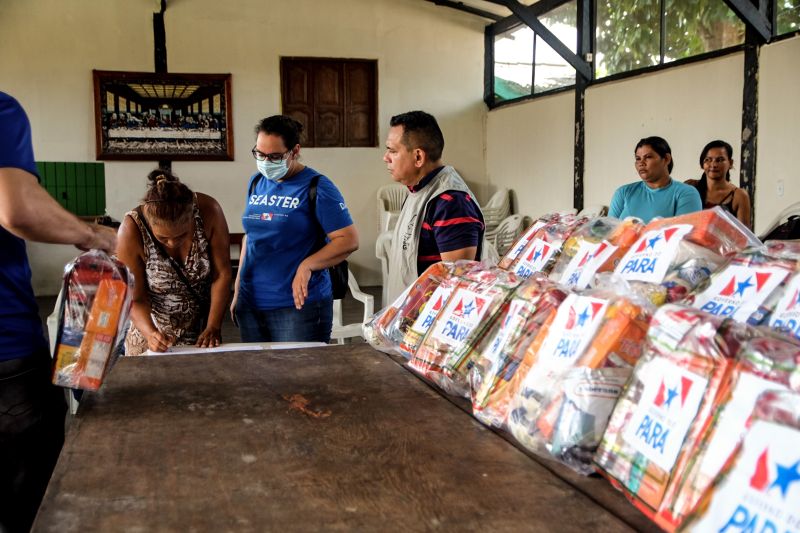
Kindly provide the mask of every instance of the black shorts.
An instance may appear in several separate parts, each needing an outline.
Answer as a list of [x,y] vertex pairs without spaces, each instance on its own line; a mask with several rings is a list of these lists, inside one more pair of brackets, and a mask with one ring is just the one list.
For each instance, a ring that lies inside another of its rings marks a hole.
[[44,349],[26,358],[0,362],[0,532],[29,531],[63,444],[66,407],[63,389],[53,386],[50,382],[52,360]]

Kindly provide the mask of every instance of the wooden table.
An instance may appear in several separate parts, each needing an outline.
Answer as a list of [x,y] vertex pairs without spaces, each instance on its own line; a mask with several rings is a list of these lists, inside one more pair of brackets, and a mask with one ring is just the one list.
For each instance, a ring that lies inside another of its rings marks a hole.
[[348,530],[621,531],[654,528],[602,479],[570,481],[531,459],[440,395],[392,359],[363,344],[309,349],[121,359],[100,392],[86,397],[68,433],[67,440],[38,515],[33,531],[268,531]]

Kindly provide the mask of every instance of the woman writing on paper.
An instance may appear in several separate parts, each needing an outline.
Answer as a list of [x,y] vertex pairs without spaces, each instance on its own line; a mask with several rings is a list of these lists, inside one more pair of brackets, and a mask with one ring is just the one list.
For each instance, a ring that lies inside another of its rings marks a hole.
[[135,276],[130,329],[125,340],[125,355],[140,355],[146,351],[163,352],[174,344],[195,344],[200,347],[217,347],[221,342],[220,328],[229,298],[231,277],[228,227],[221,207],[215,199],[202,193],[194,193],[167,170],[158,169],[150,173],[148,190],[141,205],[126,214],[118,233],[118,255]]

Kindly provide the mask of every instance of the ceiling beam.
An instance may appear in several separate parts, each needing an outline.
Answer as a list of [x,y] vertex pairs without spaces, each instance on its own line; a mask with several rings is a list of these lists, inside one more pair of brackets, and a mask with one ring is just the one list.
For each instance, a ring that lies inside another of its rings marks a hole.
[[[540,1],[527,7],[526,10],[532,15],[537,17],[545,13],[570,1],[571,0],[540,0]],[[520,18],[513,14],[493,24],[492,28],[495,33],[501,33],[521,24]],[[493,3],[505,6],[504,0],[484,0]]]
[[462,2],[447,0],[425,0],[436,5],[450,8],[465,12],[495,21],[496,22],[502,20],[502,16],[474,7],[466,5]]
[[[762,42],[769,42],[772,36],[772,24],[765,14],[750,0],[724,0],[725,4],[749,27],[756,32]],[[766,2],[760,0],[759,4],[763,7],[766,7]]]
[[501,3],[510,10],[517,17],[524,23],[532,29],[537,36],[542,39],[566,61],[575,69],[578,74],[589,80],[592,78],[592,68],[590,64],[574,53],[556,36],[543,24],[539,20],[537,15],[532,15],[527,6],[523,5],[516,0],[489,0],[495,3]]

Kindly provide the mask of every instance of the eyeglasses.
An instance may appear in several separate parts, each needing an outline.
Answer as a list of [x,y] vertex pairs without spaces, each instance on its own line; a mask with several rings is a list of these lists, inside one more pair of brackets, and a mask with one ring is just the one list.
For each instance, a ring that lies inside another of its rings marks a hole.
[[720,156],[715,158],[708,157],[703,160],[703,164],[708,164],[715,163],[720,164],[724,163],[729,160],[728,159],[728,158]]
[[259,161],[263,161],[268,160],[272,163],[278,163],[284,159],[292,150],[288,150],[282,153],[280,152],[265,154],[259,151],[254,147],[251,151],[254,158]]

